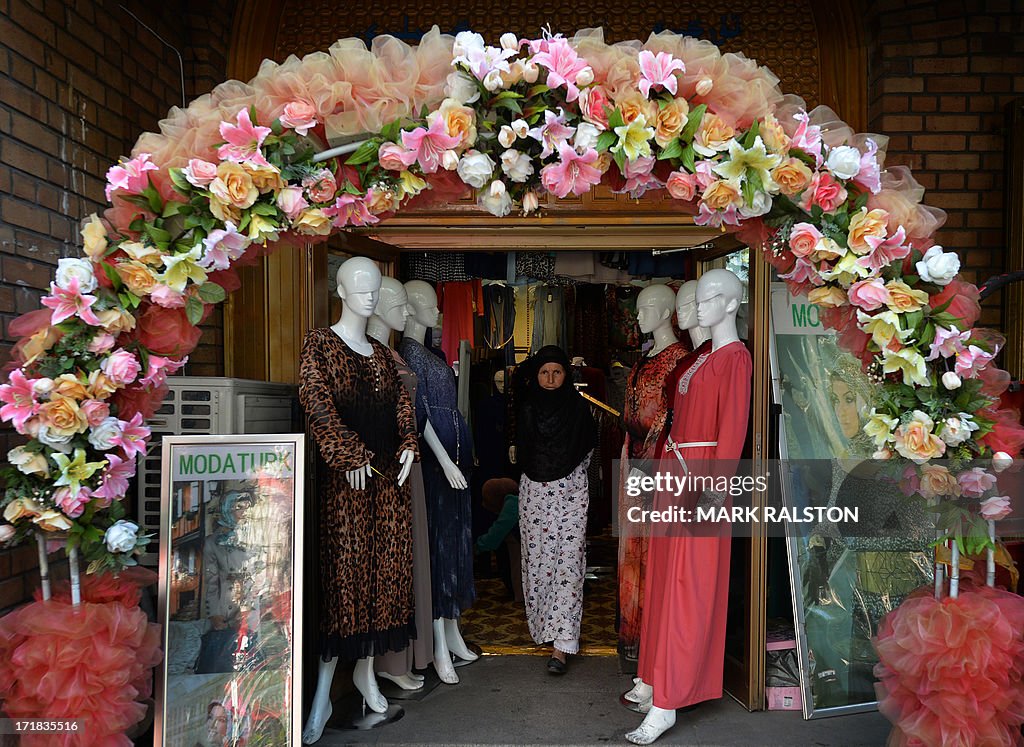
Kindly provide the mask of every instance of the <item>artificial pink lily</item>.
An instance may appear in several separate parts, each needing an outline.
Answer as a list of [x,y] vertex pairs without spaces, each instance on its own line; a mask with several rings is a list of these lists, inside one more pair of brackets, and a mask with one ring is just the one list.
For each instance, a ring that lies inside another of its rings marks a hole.
[[811,125],[809,115],[805,112],[799,112],[792,117],[800,122],[791,140],[790,146],[797,148],[814,157],[818,166],[822,164],[822,149],[821,130],[819,126]]
[[711,208],[705,203],[702,200],[699,204],[698,213],[694,219],[695,224],[703,226],[719,227],[723,225],[739,225],[740,216],[736,204],[730,204],[724,211],[717,211]]
[[121,434],[113,441],[115,445],[120,446],[126,459],[133,459],[136,454],[144,454],[151,434],[150,429],[144,425],[141,413],[136,413],[130,421],[120,421],[121,429]]
[[824,281],[820,276],[815,264],[803,257],[798,257],[792,270],[788,273],[779,275],[780,279],[787,280],[797,283],[810,283],[816,286],[824,285]]
[[558,114],[549,109],[545,111],[545,124],[532,128],[527,133],[528,135],[542,144],[541,158],[546,158],[557,150],[561,153],[561,145],[575,133],[575,128],[565,124],[566,120],[564,110],[560,109]]
[[84,322],[93,326],[103,326],[90,307],[98,300],[95,296],[81,293],[78,277],[72,277],[67,282],[67,287],[63,289],[51,282],[51,295],[44,297],[40,302],[45,306],[53,310],[51,318],[51,324],[56,325],[74,316],[78,316]]
[[547,190],[562,198],[566,197],[570,192],[577,196],[585,193],[593,186],[601,181],[601,172],[592,164],[600,157],[596,149],[591,148],[581,155],[564,140],[558,145],[560,161],[546,166],[541,170],[541,180]]
[[931,344],[929,354],[924,360],[929,361],[935,360],[939,357],[948,358],[955,356],[964,349],[964,344],[970,337],[972,333],[968,330],[961,333],[955,325],[949,328],[936,326],[935,336]]
[[615,191],[621,193],[628,193],[633,199],[638,199],[649,189],[658,189],[665,185],[652,173],[656,160],[655,156],[649,156],[625,161],[623,175],[626,180],[625,184],[621,189]]
[[574,102],[579,96],[580,91],[576,83],[578,74],[588,67],[588,63],[577,54],[566,39],[560,38],[553,38],[548,41],[545,51],[540,52],[532,58],[532,62],[549,70],[546,83],[549,88],[554,89],[564,85],[567,91],[566,102]]
[[685,72],[685,66],[683,62],[666,52],[659,52],[655,54],[648,50],[644,50],[639,53],[638,59],[641,77],[638,84],[638,88],[644,97],[648,97],[652,87],[665,89],[674,96],[677,92],[678,81],[674,73],[676,71]]
[[197,264],[207,270],[228,270],[231,264],[243,255],[250,242],[246,236],[238,232],[236,226],[228,220],[225,229],[214,229],[203,241],[205,249],[204,256]]
[[141,153],[137,156],[110,168],[106,173],[107,184],[105,190],[106,199],[110,202],[112,193],[116,188],[132,194],[140,194],[149,184],[149,178],[146,172],[158,170],[158,166],[150,161],[151,153]]
[[340,228],[350,225],[361,226],[378,223],[380,218],[370,213],[363,199],[348,193],[343,193],[338,196],[334,205],[323,210],[325,215],[333,218],[333,225]]
[[240,163],[247,162],[262,166],[270,166],[259,149],[272,131],[269,127],[254,126],[251,120],[248,108],[243,108],[238,113],[236,119],[237,124],[233,125],[228,122],[221,122],[219,132],[226,142],[217,149],[218,158]]
[[965,349],[961,349],[956,355],[955,372],[962,377],[973,378],[977,376],[988,364],[994,358],[993,354],[989,353],[974,345],[968,345]]
[[431,174],[436,173],[441,164],[441,160],[444,152],[457,146],[460,142],[460,136],[447,134],[447,127],[445,118],[440,116],[435,118],[427,129],[420,127],[410,132],[402,132],[401,139],[408,151],[400,156],[403,162],[408,166],[418,162],[424,173]]
[[0,410],[0,419],[11,422],[17,432],[24,433],[24,423],[38,412],[39,405],[36,401],[32,380],[27,379],[21,369],[16,369],[11,372],[8,384],[0,385],[0,401],[6,403]]
[[188,359],[187,356],[179,360],[173,359],[152,354],[149,355],[148,362],[148,369],[145,377],[139,379],[139,384],[150,389],[154,389],[164,383],[168,375],[174,373],[186,364]]
[[877,194],[881,189],[880,180],[880,167],[877,158],[878,146],[870,137],[866,142],[867,151],[861,155],[860,164],[860,169],[857,175],[853,178],[853,182],[863,187],[868,190],[873,194]]
[[104,499],[108,502],[112,500],[119,500],[126,495],[129,485],[129,481],[135,476],[136,468],[136,462],[134,457],[123,459],[115,454],[107,453],[106,457],[108,464],[102,475],[101,485],[93,493],[93,497]]
[[911,252],[911,247],[903,244],[907,236],[902,224],[893,235],[884,239],[877,237],[866,237],[865,241],[873,248],[868,254],[858,258],[856,262],[859,266],[867,268],[876,274],[894,261],[904,259]]

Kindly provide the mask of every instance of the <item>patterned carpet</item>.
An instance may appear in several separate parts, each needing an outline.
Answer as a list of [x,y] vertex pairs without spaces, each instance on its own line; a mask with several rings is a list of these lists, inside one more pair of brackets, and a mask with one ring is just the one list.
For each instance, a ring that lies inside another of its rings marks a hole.
[[[550,655],[550,647],[537,646],[531,639],[526,621],[523,603],[514,601],[504,582],[500,578],[478,576],[476,582],[477,600],[472,608],[463,613],[461,629],[466,640],[478,644],[486,654],[525,654]],[[614,569],[614,538],[602,536],[591,539],[588,549],[588,574],[584,589],[584,609],[581,634],[581,655],[616,656],[616,637],[615,628],[617,584]]]

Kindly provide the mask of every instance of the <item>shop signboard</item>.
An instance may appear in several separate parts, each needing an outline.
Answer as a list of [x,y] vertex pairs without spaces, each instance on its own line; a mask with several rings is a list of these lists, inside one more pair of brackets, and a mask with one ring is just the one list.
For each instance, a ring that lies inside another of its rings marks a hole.
[[160,549],[159,621],[162,627],[165,659],[157,677],[155,743],[158,747],[240,747],[247,745],[299,746],[301,729],[297,695],[301,684],[301,614],[303,525],[304,441],[303,435],[170,436],[163,438]]

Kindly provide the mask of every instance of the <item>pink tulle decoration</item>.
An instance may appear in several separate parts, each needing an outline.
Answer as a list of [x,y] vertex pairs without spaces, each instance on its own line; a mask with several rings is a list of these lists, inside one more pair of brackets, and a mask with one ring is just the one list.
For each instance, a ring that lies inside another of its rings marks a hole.
[[890,232],[895,231],[901,224],[904,228],[908,239],[924,238],[931,237],[945,223],[946,215],[943,210],[920,204],[925,190],[914,178],[906,166],[897,165],[887,168],[881,175],[881,192],[868,198],[867,207],[871,209],[880,208],[889,213],[888,225]]
[[124,734],[144,718],[151,691],[152,668],[160,661],[160,625],[150,624],[145,614],[138,608],[139,584],[151,584],[154,573],[144,577],[124,573],[121,578],[83,576],[82,603],[77,609],[71,605],[68,587],[58,588],[50,602],[34,601],[0,619],[0,697],[5,715],[12,718],[83,719],[81,730],[60,736],[45,734],[22,736],[22,745],[130,747],[133,742]]
[[879,709],[895,726],[888,745],[909,747],[1005,745],[1024,745],[1019,728],[1024,720],[1024,598],[1000,589],[967,585],[957,598],[935,599],[930,588],[919,590],[884,619],[874,643],[880,659],[875,671]]

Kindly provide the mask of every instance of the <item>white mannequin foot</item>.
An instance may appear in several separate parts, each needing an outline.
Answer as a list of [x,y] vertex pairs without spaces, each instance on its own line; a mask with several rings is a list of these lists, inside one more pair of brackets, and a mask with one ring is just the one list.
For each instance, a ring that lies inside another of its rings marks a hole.
[[643,682],[642,678],[634,678],[634,687],[623,695],[624,699],[634,703],[642,703],[652,698],[653,694],[653,688],[649,685]]
[[675,724],[676,718],[675,711],[652,706],[649,712],[641,724],[637,729],[626,734],[625,738],[630,742],[638,745],[647,745],[652,743]]
[[384,713],[388,708],[388,702],[380,692],[372,668],[373,656],[357,660],[353,674],[353,683],[363,697],[366,704],[373,712]]
[[475,661],[479,656],[470,650],[463,639],[459,630],[458,619],[444,618],[444,627],[445,637],[449,651],[461,659],[468,661]]
[[302,734],[302,743],[310,746],[320,740],[326,724],[332,715],[333,709],[330,699],[330,689],[338,660],[337,658],[319,662],[317,686],[309,715]]
[[422,682],[426,681],[424,675],[411,671],[406,674],[406,676],[413,681]]
[[448,648],[444,631],[444,620],[439,618],[433,621],[434,641],[433,663],[436,671],[441,681],[446,684],[459,684],[459,678],[454,668],[451,654]]
[[408,673],[400,675],[394,675],[384,672],[379,672],[377,675],[392,682],[404,690],[416,690],[423,687],[423,679],[420,675],[418,679]]

